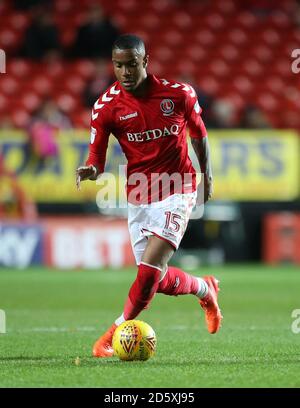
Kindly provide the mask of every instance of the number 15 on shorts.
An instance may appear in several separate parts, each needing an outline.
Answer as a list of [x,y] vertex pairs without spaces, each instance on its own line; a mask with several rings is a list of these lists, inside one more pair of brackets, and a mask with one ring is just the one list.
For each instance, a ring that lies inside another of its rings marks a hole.
[[178,221],[182,220],[182,218],[180,215],[167,211],[165,212],[166,217],[166,221],[164,227],[164,229],[172,230],[174,232],[179,232],[180,228],[180,223],[179,225]]

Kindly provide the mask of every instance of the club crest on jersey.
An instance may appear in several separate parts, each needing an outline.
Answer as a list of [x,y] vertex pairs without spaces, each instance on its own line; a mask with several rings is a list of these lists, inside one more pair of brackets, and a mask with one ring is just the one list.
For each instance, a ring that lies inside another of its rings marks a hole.
[[161,101],[160,106],[160,107],[162,111],[164,116],[168,116],[172,114],[173,114],[174,110],[174,102],[170,99],[165,99]]

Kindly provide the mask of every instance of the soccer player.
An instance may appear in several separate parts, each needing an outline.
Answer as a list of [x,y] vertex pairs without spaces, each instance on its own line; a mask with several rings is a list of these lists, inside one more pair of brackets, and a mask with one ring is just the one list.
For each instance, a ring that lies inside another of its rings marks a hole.
[[[94,343],[93,352],[94,357],[109,357],[113,355],[112,340],[115,329],[124,321],[136,318],[143,309],[147,308],[156,293],[174,296],[188,294],[195,295],[204,311],[208,330],[212,334],[219,330],[222,317],[217,301],[218,289],[218,282],[212,275],[201,278],[192,276],[178,268],[168,266],[168,262],[179,245],[185,231],[197,195],[196,174],[189,157],[185,129],[189,128],[192,144],[198,159],[203,176],[204,202],[212,197],[212,176],[207,133],[200,115],[201,111],[193,88],[189,85],[159,78],[147,72],[148,57],[143,41],[137,36],[130,34],[123,34],[115,41],[112,51],[112,59],[116,81],[94,104],[91,123],[91,140],[89,148],[89,156],[85,165],[76,169],[76,182],[78,190],[82,180],[95,180],[104,170],[108,140],[111,133],[117,138],[128,161],[127,173],[128,224],[133,249],[138,269],[136,278],[131,287],[122,314],[102,336]],[[163,175],[168,175],[172,182],[166,189],[162,182]],[[138,190],[136,180],[143,185]]]

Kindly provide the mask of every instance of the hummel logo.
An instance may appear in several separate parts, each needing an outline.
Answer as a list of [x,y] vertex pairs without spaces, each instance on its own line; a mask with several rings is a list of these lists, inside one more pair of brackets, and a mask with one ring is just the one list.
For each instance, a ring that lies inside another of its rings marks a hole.
[[138,113],[136,112],[129,114],[125,116],[120,116],[120,120],[126,120],[131,118],[139,116],[138,115]]
[[173,286],[174,289],[178,287],[180,283],[180,281],[179,277],[176,277],[175,282]]

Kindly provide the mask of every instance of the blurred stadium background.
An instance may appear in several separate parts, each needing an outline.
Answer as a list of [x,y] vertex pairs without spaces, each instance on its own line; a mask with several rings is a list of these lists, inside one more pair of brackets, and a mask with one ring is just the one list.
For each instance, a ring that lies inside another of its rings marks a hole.
[[[110,46],[119,33],[133,32],[145,39],[150,56],[150,71],[160,76],[187,82],[194,86],[203,110],[203,117],[209,131],[215,181],[215,199],[207,205],[202,220],[192,220],[174,261],[193,268],[205,264],[219,265],[228,262],[300,263],[300,181],[299,177],[300,129],[300,73],[292,72],[292,51],[300,48],[300,4],[294,0],[255,0],[251,1],[225,0],[138,0],[82,0],[76,3],[69,0],[1,0],[0,5],[0,47],[5,53],[0,82],[0,267],[26,268],[31,265],[43,265],[60,268],[84,268],[119,267],[133,265],[124,210],[102,210],[96,204],[97,185],[85,183],[80,194],[74,188],[74,170],[86,159],[89,136],[90,110],[98,95],[114,80],[110,60]],[[112,140],[109,149],[106,170],[118,174],[118,165],[125,162],[120,149]]]

